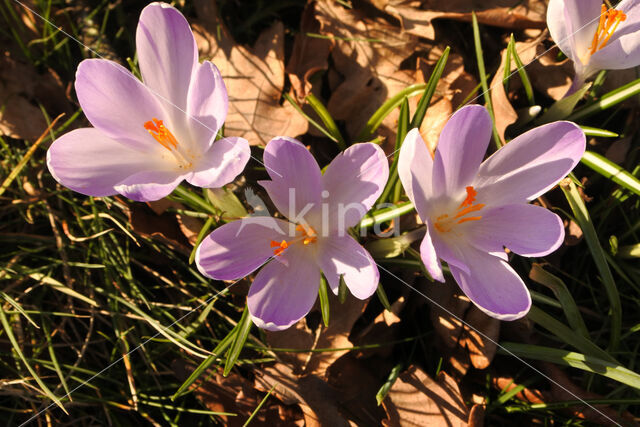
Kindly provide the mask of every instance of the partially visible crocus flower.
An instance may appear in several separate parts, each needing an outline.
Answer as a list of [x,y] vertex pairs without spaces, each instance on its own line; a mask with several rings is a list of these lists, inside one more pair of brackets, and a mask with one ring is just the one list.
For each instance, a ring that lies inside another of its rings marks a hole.
[[247,299],[250,315],[257,326],[270,330],[284,330],[306,315],[312,307],[318,294],[321,270],[334,294],[338,292],[341,276],[352,294],[359,299],[366,299],[375,292],[379,279],[379,271],[370,254],[346,231],[358,223],[379,197],[388,178],[388,163],[383,151],[372,143],[355,144],[334,159],[323,174],[312,155],[299,141],[285,137],[277,137],[269,142],[264,151],[264,163],[272,180],[260,182],[277,208],[289,221],[268,217],[250,217],[223,225],[207,236],[197,250],[196,261],[199,270],[208,277],[220,280],[235,280],[246,276],[266,263],[253,280]]
[[559,247],[565,237],[562,221],[556,214],[528,202],[548,191],[576,165],[584,152],[586,141],[583,131],[574,123],[562,121],[544,125],[520,135],[482,162],[492,131],[491,119],[485,107],[473,105],[461,108],[452,116],[443,129],[433,159],[417,129],[412,130],[405,139],[400,152],[398,167],[399,175],[406,192],[426,226],[426,234],[420,248],[422,261],[434,280],[445,281],[439,259],[446,261],[455,280],[472,302],[488,315],[501,320],[514,320],[526,315],[531,305],[530,295],[523,281],[509,265],[504,247],[521,256],[536,257],[547,255]]
[[640,65],[640,0],[623,0],[614,8],[609,9],[601,0],[550,0],[547,12],[547,23],[551,36],[563,53],[573,61],[576,75],[569,93],[579,89],[589,77],[601,70],[610,70],[631,68]]
[[244,168],[250,156],[249,142],[241,138],[215,139],[226,117],[228,106],[227,92],[218,69],[210,62],[199,63],[196,43],[187,21],[179,11],[165,3],[152,3],[142,10],[137,30],[136,41],[140,69],[144,83],[122,66],[112,61],[97,59],[88,59],[81,62],[77,70],[75,88],[81,107],[93,127],[74,130],[55,140],[47,154],[47,164],[54,178],[63,185],[85,195],[106,196],[118,193],[137,201],[157,200],[171,193],[183,179],[198,187],[219,187],[233,180]]

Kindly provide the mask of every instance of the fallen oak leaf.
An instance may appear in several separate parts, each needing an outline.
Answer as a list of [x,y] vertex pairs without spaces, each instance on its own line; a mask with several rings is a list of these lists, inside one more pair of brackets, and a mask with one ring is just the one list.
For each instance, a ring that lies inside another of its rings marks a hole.
[[264,145],[275,136],[286,135],[293,137],[306,133],[308,126],[306,119],[302,116],[288,103],[281,104],[285,80],[284,53],[284,26],[278,21],[260,35],[253,48],[246,48],[237,44],[231,37],[227,29],[218,18],[214,2],[205,2],[201,0],[194,3],[202,23],[191,23],[201,57],[212,61],[220,70],[229,94],[229,109],[225,124],[225,136],[241,136],[254,145]]

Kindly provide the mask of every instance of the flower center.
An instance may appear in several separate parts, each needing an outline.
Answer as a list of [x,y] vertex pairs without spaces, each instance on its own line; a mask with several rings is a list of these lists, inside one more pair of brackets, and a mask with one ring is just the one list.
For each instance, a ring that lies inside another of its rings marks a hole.
[[[145,122],[143,126],[156,141],[170,152],[176,159],[181,169],[189,169],[193,164],[184,154],[179,148],[179,143],[175,136],[171,132],[163,123],[163,121],[156,118],[153,118],[152,120]],[[188,156],[192,158],[194,156]]]
[[595,33],[589,52],[590,56],[605,46],[622,21],[625,21],[627,17],[625,13],[619,10],[613,9],[607,10],[605,3],[602,6],[599,24]]
[[478,203],[475,203],[475,198],[477,194],[473,186],[467,186],[466,189],[467,195],[464,201],[460,204],[455,212],[450,214],[445,214],[438,216],[434,222],[434,226],[438,231],[443,233],[451,231],[457,224],[461,224],[466,222],[478,220],[482,218],[482,216],[469,216],[469,215],[482,209],[486,205]]
[[291,245],[295,243],[302,242],[304,246],[317,242],[317,233],[312,227],[303,225],[297,225],[296,230],[297,231],[303,234],[289,241],[283,240],[279,242],[272,240],[269,245],[273,248],[274,256],[279,256]]

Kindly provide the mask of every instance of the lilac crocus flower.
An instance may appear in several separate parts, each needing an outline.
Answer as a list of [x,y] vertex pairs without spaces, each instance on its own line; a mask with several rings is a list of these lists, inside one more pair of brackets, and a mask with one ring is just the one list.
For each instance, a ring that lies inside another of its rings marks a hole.
[[219,187],[233,180],[244,168],[250,156],[249,142],[239,137],[214,140],[226,117],[228,106],[227,92],[218,69],[210,62],[199,63],[196,43],[187,21],[176,9],[165,3],[152,3],[142,10],[137,30],[136,41],[140,69],[144,84],[118,63],[100,59],[88,59],[81,62],[77,70],[75,88],[80,104],[93,127],[74,130],[57,139],[47,152],[47,164],[54,178],[63,185],[85,195],[106,196],[118,193],[137,201],[157,200],[171,193],[183,179],[198,187]]
[[564,121],[547,124],[531,130],[514,139],[482,163],[492,132],[491,118],[484,107],[474,105],[460,108],[443,127],[433,159],[417,129],[412,130],[407,136],[401,148],[398,166],[399,175],[406,192],[426,226],[427,231],[420,248],[421,257],[427,269],[435,280],[445,281],[439,259],[446,261],[454,278],[471,301],[487,314],[500,320],[514,320],[526,315],[531,305],[530,295],[523,281],[509,265],[504,247],[522,256],[537,257],[551,253],[560,246],[565,236],[562,221],[556,214],[528,202],[549,190],[575,166],[584,152],[586,141],[583,131],[573,123]]
[[388,163],[383,151],[372,143],[355,144],[334,159],[323,174],[312,155],[299,141],[284,137],[277,137],[269,142],[264,151],[264,163],[272,180],[260,182],[279,211],[287,216],[289,221],[267,217],[250,217],[223,225],[205,238],[196,253],[196,262],[200,271],[207,276],[219,280],[235,280],[246,276],[268,262],[257,274],[250,288],[247,300],[249,311],[255,324],[263,329],[276,330],[286,329],[308,313],[316,300],[322,270],[332,291],[337,294],[341,276],[352,294],[359,299],[366,299],[375,292],[379,279],[379,271],[370,254],[348,234],[347,229],[357,224],[379,197],[388,178]]
[[600,70],[626,69],[640,65],[640,0],[623,0],[614,9],[608,9],[601,0],[550,0],[547,12],[547,23],[551,36],[562,52],[574,62],[576,76],[569,92],[573,92],[583,85],[587,79]]

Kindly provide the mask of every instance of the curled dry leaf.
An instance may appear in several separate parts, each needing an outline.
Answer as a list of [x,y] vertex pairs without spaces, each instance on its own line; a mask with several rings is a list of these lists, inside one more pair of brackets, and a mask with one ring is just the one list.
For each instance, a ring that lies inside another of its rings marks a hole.
[[274,365],[266,367],[259,372],[256,372],[255,387],[260,390],[265,391],[273,389],[273,393],[286,404],[299,404],[304,415],[306,427],[337,426],[335,427],[350,426],[348,422],[338,409],[339,406],[335,390],[324,381],[314,375],[305,375],[301,377],[294,373],[291,366],[279,362]]
[[267,342],[270,346],[278,348],[313,349],[334,348],[342,348],[346,350],[317,352],[305,352],[285,354],[281,353],[281,357],[292,365],[293,371],[298,374],[312,374],[324,379],[328,368],[336,360],[348,351],[353,345],[348,337],[355,322],[362,314],[368,302],[348,295],[346,300],[342,305],[336,296],[329,292],[330,319],[328,328],[321,324],[315,332],[310,330],[304,318],[287,330],[275,332],[266,331]]
[[431,21],[438,19],[450,19],[464,21],[471,21],[472,11],[477,14],[478,21],[482,24],[491,25],[509,29],[546,28],[546,3],[542,0],[450,0],[445,2],[437,0],[367,0],[378,9],[395,17],[400,21],[405,32],[429,39],[435,39],[435,31]]
[[59,77],[53,70],[49,69],[43,74],[37,73],[34,68],[13,59],[8,50],[3,49],[0,59],[0,133],[5,136],[18,139],[24,139],[33,141],[39,137],[43,130],[47,128],[48,124],[39,105],[45,109],[50,117],[54,117],[62,113],[70,114],[72,110],[66,97],[64,88]]
[[253,48],[246,48],[235,43],[218,17],[214,2],[200,0],[195,3],[201,22],[191,24],[203,60],[211,60],[220,70],[225,82],[229,96],[229,110],[225,125],[225,135],[245,137],[252,145],[264,145],[272,138],[279,135],[287,135],[293,137],[306,133],[308,126],[307,121],[287,102],[283,102],[282,96],[285,83],[284,50],[284,26],[278,21],[260,35]]
[[[334,119],[345,121],[348,134],[353,137],[357,136],[369,118],[385,100],[411,84],[416,83],[416,68],[404,68],[404,61],[421,49],[427,50],[428,46],[420,46],[417,37],[407,34],[401,34],[396,27],[379,18],[371,18],[357,10],[346,8],[334,0],[322,0],[315,3],[316,18],[320,24],[320,33],[331,39],[332,45],[331,57],[333,61],[332,72],[329,79],[332,93],[328,101],[327,106]],[[383,123],[379,133],[393,141],[398,112],[393,112]]]
[[437,381],[433,380],[419,368],[411,366],[408,370],[402,373],[395,382],[382,404],[387,414],[387,419],[382,421],[384,426],[466,426],[468,422],[470,413],[455,381],[443,371],[438,375]]

